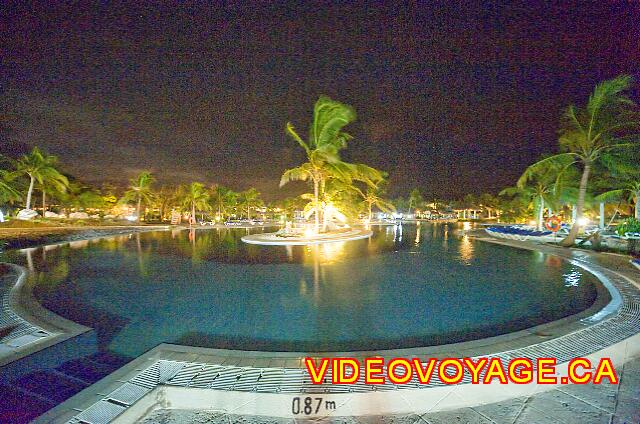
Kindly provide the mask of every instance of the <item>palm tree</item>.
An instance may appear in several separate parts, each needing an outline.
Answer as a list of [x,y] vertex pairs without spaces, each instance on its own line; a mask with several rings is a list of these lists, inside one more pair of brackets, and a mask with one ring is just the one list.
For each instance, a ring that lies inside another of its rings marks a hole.
[[96,209],[101,209],[106,206],[106,202],[104,197],[96,190],[92,188],[88,187],[79,187],[78,191],[72,196],[71,202],[74,207],[85,209],[89,208]]
[[154,207],[159,210],[159,218],[161,222],[164,221],[167,211],[170,205],[175,202],[175,188],[168,186],[162,186],[160,189],[156,190],[154,198]]
[[332,100],[322,95],[314,105],[313,119],[309,132],[309,138],[305,142],[296,131],[291,123],[287,123],[286,131],[305,151],[307,162],[297,167],[284,171],[280,183],[281,187],[289,182],[294,180],[311,181],[313,188],[313,197],[316,231],[319,231],[320,213],[321,209],[320,198],[323,194],[326,181],[330,176],[348,179],[353,170],[339,158],[339,150],[343,149],[351,136],[341,131],[344,127],[355,120],[356,116],[355,111],[349,106]]
[[507,195],[519,197],[529,206],[533,206],[538,231],[543,229],[543,220],[545,207],[555,209],[568,200],[575,200],[574,180],[576,176],[570,169],[566,169],[553,162],[548,162],[543,165],[537,167],[534,172],[525,171],[518,181],[516,187],[504,189],[499,195]]
[[634,205],[634,215],[636,220],[640,220],[640,175],[636,179],[627,181],[622,188],[608,191],[597,196],[596,195],[596,200],[603,202],[618,201],[622,200],[626,198]]
[[296,210],[304,209],[304,203],[302,198],[298,196],[299,197],[288,197],[279,201],[275,203],[276,208],[282,209],[283,214],[286,219],[293,218]]
[[21,198],[19,191],[11,185],[12,177],[10,172],[4,170],[0,170],[0,203],[3,203],[20,200]]
[[424,203],[424,198],[419,189],[415,188],[410,192],[408,200],[409,205],[409,209],[414,209],[421,208]]
[[538,230],[542,230],[545,205],[552,205],[556,200],[553,195],[553,185],[546,185],[539,181],[532,185],[522,186],[518,186],[506,188],[500,192],[500,196],[507,196],[514,197],[520,200],[529,207],[533,207]]
[[211,200],[213,204],[217,209],[217,214],[222,220],[228,208],[233,208],[237,203],[238,198],[238,194],[232,190],[219,184],[215,184],[210,190],[211,196]]
[[42,215],[44,216],[47,209],[46,203],[47,195],[51,197],[58,199],[63,196],[70,191],[71,184],[66,186],[59,184],[59,182],[48,180],[43,180],[42,184],[40,184],[39,188],[42,195]]
[[486,210],[488,214],[488,218],[491,219],[492,217],[492,211],[497,211],[498,200],[494,196],[489,193],[484,193],[480,195],[478,200],[481,206]]
[[567,237],[560,244],[564,246],[570,246],[574,244],[579,231],[578,221],[582,216],[590,175],[594,166],[611,155],[633,147],[637,144],[630,136],[619,136],[620,132],[635,127],[638,123],[637,116],[632,110],[634,103],[623,93],[630,87],[632,80],[630,76],[624,75],[598,84],[591,95],[585,108],[579,109],[573,105],[569,106],[565,112],[559,140],[562,153],[544,159],[530,166],[524,173],[534,173],[551,163],[563,169],[568,169],[577,165],[581,171],[581,176],[576,207],[576,219]]
[[250,213],[252,208],[260,207],[263,203],[260,198],[260,194],[254,187],[239,193],[239,203],[246,209],[247,213],[247,219],[250,221],[251,217]]
[[48,185],[56,187],[60,191],[65,191],[69,184],[67,177],[62,174],[56,169],[57,163],[57,157],[49,155],[42,152],[35,146],[30,153],[26,154],[16,162],[16,171],[13,172],[14,175],[27,175],[30,180],[26,201],[26,209],[30,209],[33,190],[36,182],[42,185],[46,182]]
[[640,161],[640,149],[634,149],[633,151],[618,155],[611,155],[603,164],[606,168],[599,173],[599,178],[595,181],[595,185],[603,192],[595,198],[597,202],[610,203],[614,202],[619,205],[624,202],[628,203],[634,211],[634,215],[636,219],[640,219],[640,167],[637,166]]
[[498,207],[501,213],[501,218],[506,221],[513,222],[517,222],[525,220],[528,214],[528,208],[531,204],[530,200],[531,196],[519,195],[517,187],[508,188],[512,192],[507,192],[501,191],[498,196]]
[[210,209],[209,201],[210,197],[204,185],[198,182],[192,182],[184,192],[182,203],[183,208],[190,208],[192,218],[195,220],[197,210],[201,211]]
[[366,191],[363,192],[359,190],[358,191],[362,198],[365,204],[368,216],[368,221],[371,222],[372,218],[372,208],[375,206],[384,213],[395,213],[396,210],[392,203],[382,197],[385,193],[382,182],[375,186],[367,186]]
[[155,180],[151,173],[147,171],[142,171],[135,179],[131,179],[129,189],[124,194],[121,201],[126,203],[135,202],[136,204],[137,221],[140,222],[141,216],[141,208],[143,203],[146,205],[151,203],[153,201],[154,195],[152,191],[151,186]]
[[[332,218],[337,218],[344,221],[349,218],[356,218],[359,211],[357,205],[358,203],[356,198],[357,194],[355,185],[345,181],[335,178],[327,180],[326,185],[319,200],[320,204],[319,207],[322,211],[322,231],[326,231]],[[310,216],[309,212],[313,212],[316,206],[314,202],[314,198],[311,192],[300,196],[301,199],[308,200],[309,202],[304,209],[305,216]]]

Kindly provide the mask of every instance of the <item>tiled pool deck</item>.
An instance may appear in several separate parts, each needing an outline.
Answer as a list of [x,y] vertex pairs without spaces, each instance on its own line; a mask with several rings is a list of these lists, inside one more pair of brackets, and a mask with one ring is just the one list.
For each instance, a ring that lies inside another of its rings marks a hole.
[[[536,384],[479,386],[466,384],[447,386],[435,382],[427,387],[412,384],[401,386],[368,386],[361,383],[351,386],[311,385],[300,362],[306,354],[233,351],[161,345],[118,370],[42,416],[39,422],[195,422],[423,422],[432,423],[449,422],[508,423],[521,422],[562,423],[639,422],[640,407],[640,275],[624,257],[509,241],[500,243],[516,247],[531,248],[563,257],[609,281],[620,293],[617,306],[600,315],[597,321],[568,319],[512,334],[478,341],[437,347],[375,352],[334,353],[334,355],[361,358],[374,355],[388,357],[498,356],[502,358],[554,356],[561,362],[574,356],[611,357],[621,378],[621,384],[542,386]],[[302,419],[291,415],[292,398],[308,394],[337,402],[335,410]]]

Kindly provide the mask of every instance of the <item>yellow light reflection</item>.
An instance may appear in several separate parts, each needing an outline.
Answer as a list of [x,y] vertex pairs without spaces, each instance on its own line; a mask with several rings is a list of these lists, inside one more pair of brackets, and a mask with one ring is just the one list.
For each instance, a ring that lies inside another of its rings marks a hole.
[[324,264],[329,264],[337,262],[344,256],[344,252],[345,242],[335,242],[333,243],[326,243],[322,245],[321,254],[321,262]]
[[468,236],[464,235],[461,239],[459,247],[459,252],[461,260],[468,264],[474,257],[474,248],[473,244]]
[[291,262],[293,261],[293,249],[292,245],[286,245],[285,250],[286,248],[287,258],[290,263]]
[[73,249],[79,249],[87,247],[89,245],[89,241],[87,240],[77,240],[79,241],[75,241],[69,242],[69,246]]

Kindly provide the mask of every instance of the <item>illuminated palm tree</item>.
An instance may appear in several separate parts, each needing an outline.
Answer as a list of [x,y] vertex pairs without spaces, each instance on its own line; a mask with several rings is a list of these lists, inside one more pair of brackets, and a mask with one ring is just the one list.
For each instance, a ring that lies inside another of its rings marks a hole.
[[353,170],[340,159],[339,151],[346,146],[347,141],[351,139],[350,135],[341,131],[344,127],[355,120],[356,116],[355,111],[349,106],[325,97],[321,95],[314,107],[313,118],[309,133],[309,137],[306,142],[295,130],[291,123],[287,123],[286,131],[305,151],[307,162],[295,168],[286,170],[282,176],[280,183],[281,187],[291,181],[297,180],[310,181],[313,186],[313,198],[316,232],[319,228],[321,205],[320,198],[323,193],[327,179],[331,176],[348,179]]
[[499,195],[516,196],[523,200],[528,206],[533,207],[538,230],[542,230],[543,224],[544,211],[546,207],[555,209],[564,201],[568,199],[574,200],[575,195],[573,184],[574,173],[553,162],[548,162],[543,165],[538,166],[533,173],[528,169],[518,180],[516,187],[504,189]]
[[597,196],[596,195],[596,200],[603,202],[618,201],[626,199],[630,201],[634,206],[634,213],[635,219],[640,220],[640,177],[636,180],[630,180],[626,182],[622,188],[608,191]]
[[40,184],[46,184],[54,187],[60,191],[65,191],[69,184],[67,177],[65,176],[56,169],[57,165],[57,157],[49,155],[42,152],[35,146],[30,153],[26,154],[16,162],[16,169],[12,175],[27,175],[30,181],[26,199],[26,209],[30,209],[33,191],[36,181]]
[[359,187],[353,186],[354,191],[363,199],[363,202],[366,209],[369,223],[372,219],[372,211],[374,206],[384,213],[396,213],[396,208],[392,203],[384,198],[386,180],[382,179],[373,184],[367,184],[365,189],[361,190]]
[[196,211],[202,211],[210,209],[209,201],[210,197],[204,185],[198,182],[192,182],[183,193],[182,202],[183,208],[190,208],[192,217],[195,221],[196,215]]
[[578,222],[582,216],[589,180],[593,167],[611,155],[621,151],[630,149],[637,145],[637,140],[633,140],[629,135],[621,137],[621,131],[628,130],[638,125],[637,115],[632,110],[634,103],[623,93],[630,87],[632,80],[630,76],[623,75],[613,79],[605,81],[597,85],[590,97],[585,108],[579,109],[573,105],[569,106],[565,112],[559,140],[562,153],[546,158],[529,167],[524,173],[532,174],[551,163],[563,169],[567,169],[576,166],[581,170],[581,176],[576,207],[576,219],[568,236],[560,243],[564,246],[570,246],[574,244],[579,231]]
[[545,206],[554,205],[556,201],[552,184],[546,184],[541,181],[536,181],[533,185],[510,187],[505,189],[500,192],[500,196],[506,196],[515,197],[534,210],[534,213],[537,224],[537,229],[542,231],[543,225],[543,219]]
[[260,194],[255,188],[251,188],[238,194],[239,202],[243,208],[246,208],[247,214],[247,219],[251,219],[251,209],[259,207],[263,205],[263,202],[260,198]]
[[157,208],[159,211],[159,215],[160,221],[164,221],[165,216],[168,209],[171,204],[176,202],[175,193],[175,188],[167,186],[162,186],[160,189],[155,191],[154,202],[154,208]]
[[142,171],[135,179],[131,179],[129,189],[124,194],[121,200],[123,203],[135,202],[136,204],[137,221],[140,222],[141,216],[141,210],[142,204],[148,205],[153,202],[154,196],[151,186],[155,180],[151,173],[147,171]]
[[223,219],[228,210],[234,207],[237,203],[238,195],[239,194],[228,188],[218,184],[215,184],[210,190],[212,203],[217,210],[218,216]]

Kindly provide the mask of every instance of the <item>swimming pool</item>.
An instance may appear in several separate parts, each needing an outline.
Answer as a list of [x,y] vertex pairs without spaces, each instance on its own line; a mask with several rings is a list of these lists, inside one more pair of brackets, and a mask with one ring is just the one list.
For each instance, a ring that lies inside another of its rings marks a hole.
[[480,242],[460,233],[461,224],[425,224],[375,227],[372,239],[311,246],[262,246],[243,244],[239,238],[254,230],[232,229],[197,230],[194,238],[186,231],[159,231],[80,242],[5,254],[5,260],[19,262],[31,269],[35,296],[43,306],[62,316],[95,329],[100,349],[128,357],[135,357],[163,342],[196,346],[269,351],[345,351],[386,349],[447,344],[508,333],[575,314],[591,306],[597,297],[595,278],[574,265],[547,254]]

